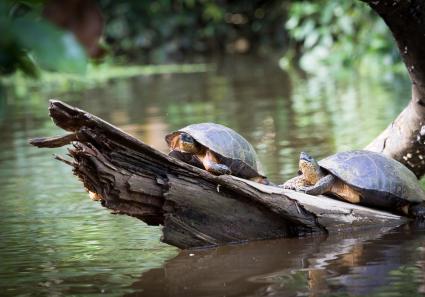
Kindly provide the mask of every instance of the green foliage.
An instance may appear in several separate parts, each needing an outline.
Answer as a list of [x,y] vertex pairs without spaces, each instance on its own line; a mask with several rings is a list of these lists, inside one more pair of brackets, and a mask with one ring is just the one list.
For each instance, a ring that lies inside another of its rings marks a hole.
[[13,73],[18,69],[31,76],[36,76],[39,68],[47,70],[74,73],[85,73],[87,62],[87,58],[84,50],[71,33],[61,30],[47,21],[41,19],[35,4],[32,7],[26,6],[19,7],[19,3],[0,0],[0,26],[3,37],[0,40],[0,75],[5,75]]
[[[228,52],[237,53],[256,52],[272,48],[281,50],[289,46],[290,52],[281,60],[282,64],[287,64],[291,57],[299,59],[302,68],[308,71],[326,70],[331,71],[350,68],[366,69],[373,62],[380,61],[375,69],[380,69],[383,65],[393,67],[399,59],[389,31],[381,19],[373,13],[369,7],[360,1],[321,0],[273,1],[224,1],[168,0],[146,1],[130,0],[124,1],[98,0],[105,22],[104,38],[109,45],[115,62],[117,57],[123,57],[125,61],[162,62],[179,61],[192,58],[194,54],[204,54]],[[0,28],[2,35],[0,42],[0,74],[9,74],[18,69],[35,77],[39,68],[61,72],[82,73],[86,70],[87,58],[84,51],[72,35],[59,29],[41,18],[42,0],[26,1],[24,5],[15,1],[0,0]]]
[[292,42],[289,46],[290,51],[296,58],[300,58],[302,68],[315,71],[325,68],[332,70],[356,66],[368,66],[370,61],[391,67],[399,60],[397,49],[392,43],[391,34],[382,20],[365,4],[359,1],[322,0],[272,1],[215,1],[177,0],[139,1],[133,0],[122,2],[107,0],[99,0],[106,20],[106,38],[116,55],[122,55],[129,59],[144,57],[149,61],[178,60],[196,53],[227,52],[254,52],[267,48],[282,49],[288,46],[288,33]]
[[25,17],[18,19],[14,22],[14,30],[17,40],[24,48],[29,49],[37,64],[44,69],[76,73],[84,73],[87,61],[84,50],[75,39],[71,33],[60,30],[46,21],[34,21],[34,19]]
[[113,52],[118,55],[123,55],[130,59],[146,56],[156,61],[173,60],[184,58],[194,53],[229,52],[244,52],[255,51],[261,46],[278,47],[282,48],[286,41],[284,25],[285,19],[285,2],[279,1],[219,1],[207,0],[203,1],[189,0],[175,0],[142,1],[132,0],[127,1],[99,0],[106,22],[105,37]]
[[301,58],[301,66],[306,70],[316,70],[321,66],[341,68],[358,64],[365,66],[372,60],[382,61],[382,65],[391,65],[398,61],[398,54],[396,48],[392,42],[391,34],[383,21],[366,5],[360,1],[316,0],[314,1],[298,1],[291,4],[289,11],[289,17],[286,23],[286,27],[300,52],[296,53]]

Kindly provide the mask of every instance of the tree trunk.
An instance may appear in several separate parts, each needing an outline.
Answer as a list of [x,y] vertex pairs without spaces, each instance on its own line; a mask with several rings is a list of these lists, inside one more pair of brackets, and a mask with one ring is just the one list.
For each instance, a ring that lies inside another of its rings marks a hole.
[[320,196],[312,196],[272,186],[268,186],[231,176],[216,176],[166,155],[145,144],[99,118],[86,112],[58,101],[51,100],[49,110],[55,124],[71,133],[64,136],[47,138],[39,138],[31,140],[32,144],[39,147],[56,147],[72,144],[68,154],[73,158],[68,160],[58,156],[56,158],[72,166],[74,174],[78,176],[88,190],[93,193],[91,196],[116,213],[125,214],[138,218],[150,225],[163,225],[163,241],[181,248],[217,245],[242,241],[306,235],[311,233],[336,232],[343,230],[353,230],[371,226],[396,225],[403,223],[406,219],[389,213],[378,211]]
[[366,148],[366,149],[383,153],[401,162],[414,172],[418,178],[422,177],[425,173],[425,60],[424,56],[425,52],[425,1],[421,0],[362,0],[368,3],[371,8],[382,17],[393,34],[403,60],[407,68],[412,84],[412,96],[409,104],[393,122],[374,140]]

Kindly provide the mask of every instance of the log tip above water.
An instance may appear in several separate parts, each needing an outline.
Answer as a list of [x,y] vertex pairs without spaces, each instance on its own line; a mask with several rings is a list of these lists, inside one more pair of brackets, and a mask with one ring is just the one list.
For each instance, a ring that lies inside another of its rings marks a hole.
[[56,125],[67,131],[74,132],[80,127],[82,123],[81,120],[84,115],[83,111],[64,102],[60,100],[56,99],[50,99],[48,108],[50,117],[51,117]]

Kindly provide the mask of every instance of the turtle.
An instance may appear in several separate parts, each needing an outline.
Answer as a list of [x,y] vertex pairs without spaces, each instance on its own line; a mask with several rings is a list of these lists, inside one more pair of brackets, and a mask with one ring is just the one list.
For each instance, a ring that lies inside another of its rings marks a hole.
[[243,137],[232,129],[222,125],[208,122],[189,125],[167,135],[165,139],[170,149],[169,155],[195,166],[204,169],[213,174],[217,175],[232,174],[232,175],[264,184],[270,184],[263,172],[262,167],[255,151],[251,144]]
[[306,152],[300,154],[298,175],[281,185],[285,188],[301,191],[311,195],[329,194],[343,200],[353,203],[391,211],[413,217],[425,217],[425,192],[420,186],[414,173],[401,163],[380,153],[363,150],[354,150],[334,154],[318,162]]

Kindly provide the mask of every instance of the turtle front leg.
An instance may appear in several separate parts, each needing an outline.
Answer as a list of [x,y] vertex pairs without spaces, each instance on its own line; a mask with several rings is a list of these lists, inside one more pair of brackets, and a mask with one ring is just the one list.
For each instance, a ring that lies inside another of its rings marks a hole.
[[209,151],[207,151],[203,160],[203,164],[205,169],[209,172],[216,175],[220,175],[231,174],[231,171],[229,167],[223,164],[218,163],[218,161],[214,154]]
[[280,185],[279,186],[279,187],[283,187],[284,189],[288,189],[298,191],[306,186],[306,182],[303,176],[301,175],[300,175],[287,180],[284,184]]
[[212,163],[210,164],[209,164],[208,168],[206,168],[207,171],[216,175],[220,175],[231,174],[231,171],[229,167],[225,165],[222,164]]
[[317,196],[315,195],[320,195],[330,191],[332,187],[336,180],[334,176],[330,174],[329,174],[319,180],[315,185],[306,187],[302,187],[298,190],[305,192],[307,194]]
[[202,163],[197,156],[195,156],[191,154],[175,150],[172,150],[168,155],[186,163],[199,168],[204,168],[203,164]]

